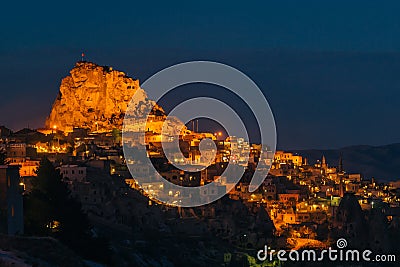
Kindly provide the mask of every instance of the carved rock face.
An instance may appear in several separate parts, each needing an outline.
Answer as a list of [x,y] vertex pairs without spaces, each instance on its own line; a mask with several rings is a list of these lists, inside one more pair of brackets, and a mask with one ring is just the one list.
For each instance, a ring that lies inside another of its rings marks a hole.
[[[137,90],[141,90],[143,97],[143,103],[151,102],[147,98],[146,93],[139,87],[139,81],[128,77],[125,73],[114,70],[110,67],[102,66],[89,62],[78,62],[70,72],[70,75],[64,78],[61,83],[59,94],[53,105],[51,112],[46,121],[46,128],[56,128],[59,130],[69,132],[75,127],[87,128],[93,131],[109,131],[115,128],[121,129],[126,109]],[[163,113],[162,108],[156,105],[156,108]]]

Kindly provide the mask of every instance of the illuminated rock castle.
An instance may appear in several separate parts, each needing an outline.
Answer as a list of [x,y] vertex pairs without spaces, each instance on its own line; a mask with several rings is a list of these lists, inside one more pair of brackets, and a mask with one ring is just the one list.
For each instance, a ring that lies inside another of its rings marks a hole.
[[[129,77],[123,72],[115,70],[111,67],[105,66],[100,66],[94,63],[84,61],[76,62],[75,67],[70,71],[70,75],[62,79],[59,93],[54,103],[50,114],[45,123],[47,129],[55,129],[70,133],[74,127],[86,128],[92,131],[105,132],[110,131],[114,128],[121,128],[126,110],[133,95],[139,90],[143,91],[143,103],[149,103],[145,92],[139,87],[139,81]],[[156,108],[163,114],[163,110],[156,104]]]

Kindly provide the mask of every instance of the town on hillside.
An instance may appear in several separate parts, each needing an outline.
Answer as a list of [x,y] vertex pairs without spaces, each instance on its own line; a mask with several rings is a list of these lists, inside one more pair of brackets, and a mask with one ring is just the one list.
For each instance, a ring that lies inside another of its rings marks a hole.
[[[328,162],[322,154],[317,162],[310,162],[301,155],[287,151],[276,151],[268,146],[252,143],[239,136],[226,136],[223,131],[214,133],[200,132],[194,126],[190,129],[176,120],[166,121],[166,114],[162,108],[147,98],[138,81],[112,68],[80,60],[61,83],[60,90],[44,128],[13,131],[4,126],[0,126],[0,230],[2,234],[17,238],[38,236],[55,238],[84,258],[119,266],[277,266],[282,263],[276,260],[260,263],[256,257],[258,251],[267,245],[277,249],[298,250],[309,248],[323,249],[335,245],[336,240],[344,237],[352,248],[367,248],[377,252],[398,253],[398,240],[400,236],[400,181],[385,182],[346,171],[346,164],[340,156],[336,162]],[[144,109],[151,107],[151,113],[139,123],[132,121],[123,127],[123,119],[130,120],[125,113],[132,95],[138,92],[141,97],[134,112],[139,118]],[[255,171],[266,170],[263,182],[255,191],[249,187]],[[151,166],[132,156],[139,146],[144,146],[146,155],[151,161]],[[12,239],[6,239],[10,247],[38,240],[26,239],[20,243]],[[189,207],[183,204],[195,199],[209,204]],[[179,131],[177,136],[162,134],[165,128]],[[173,144],[179,144],[179,153],[166,153]],[[240,173],[240,177],[231,177],[233,172],[226,174],[228,167],[236,173]],[[194,188],[197,193],[186,194],[184,188]],[[209,149],[202,148],[205,139],[209,141]],[[37,262],[45,262],[52,259],[45,258]],[[192,171],[182,169],[191,165]]]
[[[211,204],[194,208],[180,208],[178,204],[186,197],[178,192],[169,190],[168,182],[151,182],[152,171],[148,166],[126,160],[123,153],[121,131],[117,129],[107,132],[97,132],[82,128],[74,128],[72,132],[62,132],[55,127],[51,129],[24,129],[15,133],[2,126],[0,149],[4,152],[6,165],[0,171],[2,189],[10,174],[13,182],[7,189],[13,196],[11,201],[2,198],[2,209],[6,209],[13,205],[12,221],[3,220],[1,229],[10,235],[19,235],[23,233],[23,218],[22,195],[29,194],[40,163],[43,158],[50,160],[62,176],[63,181],[67,184],[72,197],[78,200],[96,230],[104,234],[115,242],[131,248],[151,246],[153,241],[146,235],[155,230],[163,240],[171,240],[171,234],[179,236],[192,236],[193,240],[212,239],[216,243],[195,256],[211,257],[223,262],[227,253],[233,259],[244,254],[254,256],[255,251],[268,243],[277,247],[301,249],[307,247],[326,248],[339,237],[345,237],[355,247],[367,247],[388,252],[396,243],[387,242],[398,235],[400,208],[400,182],[382,183],[356,173],[347,173],[342,159],[338,158],[336,166],[329,166],[322,154],[319,161],[311,162],[299,155],[284,151],[276,151],[271,162],[271,168],[262,185],[254,192],[249,192],[249,184],[259,159],[260,145],[246,143],[242,138],[232,137],[223,138],[217,134],[198,133],[188,129],[180,142],[183,158],[179,155],[172,160],[180,164],[195,164],[201,166],[207,163],[198,146],[203,138],[212,138],[217,148],[216,155],[211,164],[200,172],[187,172],[178,170],[164,157],[160,134],[146,131],[146,142],[152,163],[165,180],[182,186],[193,187],[215,182],[215,191],[200,192],[204,198],[211,197],[219,190],[226,190],[228,186],[226,177],[220,177],[230,160],[231,148],[243,156],[232,161],[244,170],[242,178],[229,192],[227,196]],[[129,171],[129,167],[133,167],[144,177],[149,177],[149,182],[139,185]],[[169,195],[173,201],[168,205],[157,200],[161,195]],[[225,245],[223,253],[213,251],[221,242]],[[247,153],[249,161],[243,161]],[[167,256],[170,248],[164,248]]]

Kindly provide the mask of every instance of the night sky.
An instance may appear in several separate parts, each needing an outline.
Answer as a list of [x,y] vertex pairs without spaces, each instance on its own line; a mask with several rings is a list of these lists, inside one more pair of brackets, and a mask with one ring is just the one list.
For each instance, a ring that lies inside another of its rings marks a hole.
[[263,1],[263,5],[247,1],[214,1],[219,3],[200,1],[166,1],[162,3],[143,1],[86,1],[81,3],[72,1],[19,1],[2,3],[0,10],[0,89],[0,124],[16,130],[25,127],[42,127],[57,94],[61,79],[66,76],[84,50],[88,60],[104,65],[109,65],[143,81],[157,71],[177,63],[194,60],[210,60],[225,63],[237,68],[252,78],[264,92],[275,115],[278,137],[278,147],[288,149],[313,148],[336,148],[357,144],[378,145],[400,142],[400,26],[400,1],[322,1]]

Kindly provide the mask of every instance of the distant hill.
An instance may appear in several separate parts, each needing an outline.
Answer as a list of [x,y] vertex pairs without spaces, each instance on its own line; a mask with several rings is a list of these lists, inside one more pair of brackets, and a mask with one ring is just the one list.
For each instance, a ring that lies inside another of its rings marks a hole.
[[327,163],[331,166],[338,166],[339,158],[342,153],[343,159],[343,166],[346,172],[351,173],[361,173],[364,179],[369,179],[374,178],[380,181],[389,181],[400,180],[400,143],[393,144],[382,146],[370,146],[364,145],[344,147],[340,149],[324,150],[313,149],[311,150],[297,150],[291,151],[301,155],[307,158],[310,164],[314,163],[316,160],[321,159],[322,155],[326,156]]

